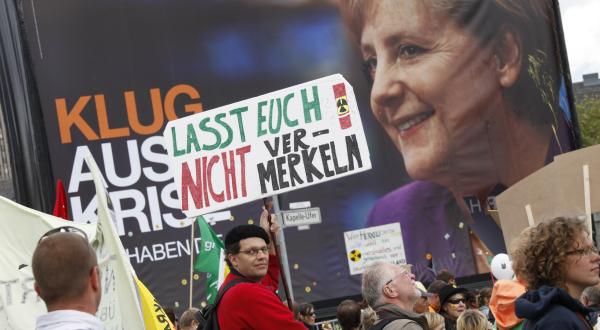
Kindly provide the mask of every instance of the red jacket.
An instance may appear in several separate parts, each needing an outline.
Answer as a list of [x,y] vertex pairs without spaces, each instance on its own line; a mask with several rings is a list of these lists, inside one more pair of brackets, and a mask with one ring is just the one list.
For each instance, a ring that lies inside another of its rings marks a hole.
[[[278,260],[275,256],[271,255],[269,259],[269,263],[267,275],[258,283],[243,282],[236,285],[229,289],[220,301],[217,311],[219,325],[221,330],[265,329],[263,330],[275,329],[306,330],[306,327],[301,323],[295,320],[293,314],[281,301],[274,291],[278,288],[278,280],[280,268]],[[225,279],[222,287],[238,276],[231,273]]]

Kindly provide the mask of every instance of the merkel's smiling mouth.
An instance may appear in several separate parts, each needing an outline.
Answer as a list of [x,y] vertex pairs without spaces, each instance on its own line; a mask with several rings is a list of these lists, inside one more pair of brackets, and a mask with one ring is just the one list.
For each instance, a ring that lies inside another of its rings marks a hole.
[[430,110],[413,115],[408,116],[397,121],[398,122],[394,125],[398,132],[401,133],[405,132],[417,125],[423,122],[431,117],[435,114],[435,110]]

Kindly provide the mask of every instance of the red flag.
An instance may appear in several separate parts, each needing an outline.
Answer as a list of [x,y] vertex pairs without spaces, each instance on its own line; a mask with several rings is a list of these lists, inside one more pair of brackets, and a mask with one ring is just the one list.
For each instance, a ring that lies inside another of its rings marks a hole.
[[57,181],[56,192],[56,198],[53,213],[54,216],[62,218],[66,220],[69,220],[66,195],[62,181],[60,179]]

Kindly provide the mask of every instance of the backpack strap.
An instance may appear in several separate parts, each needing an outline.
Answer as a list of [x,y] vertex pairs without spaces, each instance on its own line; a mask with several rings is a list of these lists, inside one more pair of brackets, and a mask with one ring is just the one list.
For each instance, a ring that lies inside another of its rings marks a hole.
[[216,308],[224,295],[230,288],[240,283],[247,282],[252,282],[247,279],[243,277],[236,277],[236,278],[227,283],[226,285],[219,290],[216,298],[213,304],[216,310]]
[[210,306],[204,309],[203,310],[206,324],[199,324],[198,329],[208,329],[217,330],[219,329],[217,309],[220,302],[222,298],[229,289],[236,285],[240,283],[247,282],[252,282],[247,279],[242,277],[237,277],[229,282],[223,287],[219,291],[215,300]]

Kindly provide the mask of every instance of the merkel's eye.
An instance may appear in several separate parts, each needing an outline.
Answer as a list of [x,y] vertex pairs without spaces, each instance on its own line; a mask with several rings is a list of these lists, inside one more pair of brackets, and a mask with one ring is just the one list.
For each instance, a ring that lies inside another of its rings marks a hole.
[[423,48],[415,45],[403,45],[398,48],[398,56],[401,58],[411,58],[419,55],[427,51]]
[[371,77],[373,77],[375,73],[377,65],[377,59],[373,57],[370,57],[363,61],[362,67],[363,65],[363,70],[368,73]]

